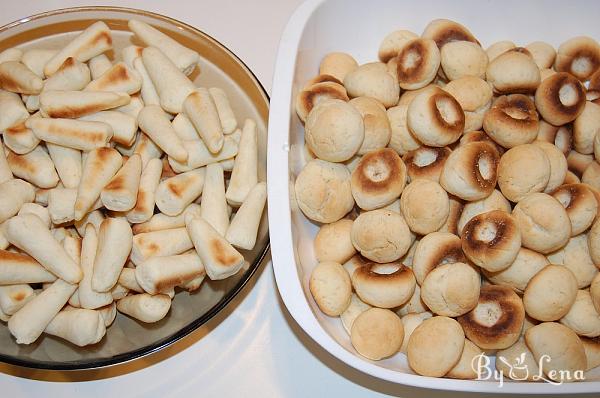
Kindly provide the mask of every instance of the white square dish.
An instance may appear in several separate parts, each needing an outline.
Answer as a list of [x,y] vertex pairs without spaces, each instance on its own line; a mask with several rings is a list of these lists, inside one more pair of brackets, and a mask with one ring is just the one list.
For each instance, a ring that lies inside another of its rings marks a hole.
[[458,2],[435,0],[408,1],[386,0],[367,2],[359,0],[310,0],[300,6],[290,20],[282,37],[278,55],[272,92],[269,125],[268,161],[270,235],[273,264],[278,287],[284,302],[296,321],[321,346],[346,364],[381,379],[413,386],[458,391],[470,391],[504,393],[568,394],[600,391],[600,368],[586,374],[586,381],[556,385],[546,383],[514,382],[506,380],[502,388],[496,380],[487,381],[440,379],[416,375],[409,368],[404,354],[399,353],[388,359],[377,362],[367,360],[356,353],[339,319],[326,316],[318,309],[308,289],[309,273],[316,264],[312,241],[319,227],[306,219],[293,201],[293,183],[305,162],[303,158],[304,129],[294,109],[294,99],[302,84],[318,74],[318,66],[323,56],[332,50],[351,53],[360,64],[377,60],[377,50],[382,39],[395,29],[407,29],[420,34],[429,21],[438,18],[447,18],[463,24],[478,38],[484,48],[499,40],[512,40],[520,46],[540,39],[556,46],[573,36],[584,35],[600,38],[600,24],[596,23],[600,11],[600,2],[584,1],[563,2],[534,0],[530,1],[510,0],[499,2],[469,0]]

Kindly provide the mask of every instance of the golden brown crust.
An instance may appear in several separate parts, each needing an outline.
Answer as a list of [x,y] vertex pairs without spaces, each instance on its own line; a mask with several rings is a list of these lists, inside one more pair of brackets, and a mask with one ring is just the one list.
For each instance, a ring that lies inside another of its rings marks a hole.
[[413,271],[419,284],[423,283],[427,274],[440,265],[451,263],[467,263],[467,259],[464,254],[461,245],[461,241],[459,237],[453,234],[449,233],[434,232],[425,236],[418,242],[413,260]]
[[166,184],[168,190],[172,192],[176,197],[181,197],[184,190],[184,187],[180,186],[183,184],[179,184],[177,180],[177,182],[173,181],[168,181]]
[[[352,182],[357,184],[364,192],[376,194],[383,192],[387,192],[392,184],[396,184],[406,177],[405,168],[401,166],[402,160],[394,150],[389,148],[384,148],[379,150],[373,151],[364,155],[352,174]],[[381,174],[376,171],[374,175],[369,170],[370,167],[374,167],[376,164],[384,167],[386,172],[384,178],[378,180]]]
[[[574,120],[583,110],[586,102],[585,89],[581,82],[569,73],[563,72],[559,72],[547,78],[541,82],[535,94],[535,104],[542,117],[550,123],[556,126],[562,125]],[[561,101],[561,90],[565,91],[568,90],[572,93],[568,96],[564,94],[565,98]]]
[[403,160],[406,165],[408,175],[411,180],[422,178],[438,181],[445,162],[452,151],[447,147],[433,147],[421,146],[418,148],[408,152],[404,155]]
[[[349,101],[349,98],[344,87],[339,83],[331,81],[323,81],[308,86],[299,93],[297,99],[297,111],[300,118],[304,121],[310,112],[318,102],[324,99],[337,99],[345,101]],[[322,76],[329,76],[327,75],[319,75]]]
[[572,231],[573,236],[585,231],[592,223],[596,215],[598,203],[592,190],[585,184],[578,183],[574,184],[564,184],[549,194],[562,204],[566,211],[571,221]]
[[463,201],[459,198],[453,195],[449,195],[450,211],[447,219],[445,225],[438,231],[443,232],[447,232],[451,233],[455,235],[459,235],[458,228],[458,223],[463,211],[465,205]]
[[[468,313],[457,318],[464,331],[467,338],[481,348],[486,348],[501,349],[506,348],[513,344],[519,337],[525,318],[525,313],[522,302],[518,295],[510,288],[505,286],[488,285],[480,287],[479,306]],[[498,306],[500,310],[500,314],[496,321],[491,325],[487,325],[477,318],[478,311],[478,307],[490,303]]]
[[306,83],[305,88],[309,87],[315,84],[327,82],[337,83],[338,84],[343,85],[343,84],[340,80],[333,76],[328,74],[320,74],[311,79]]
[[353,286],[357,294],[364,302],[379,308],[394,308],[400,306],[409,301],[414,292],[416,284],[415,277],[411,269],[399,262],[381,264],[370,262],[360,267],[356,268],[351,278]]
[[8,262],[26,264],[33,264],[38,265],[37,261],[28,255],[27,254],[17,253],[5,250],[0,250],[0,262]]
[[[555,69],[559,72],[567,72],[579,79],[583,81],[600,68],[600,46],[593,39],[586,37],[575,37],[562,44],[559,48],[555,64]],[[582,64],[581,60],[585,60],[585,67],[577,66]]]
[[356,167],[353,171],[351,177],[351,184],[352,192],[358,206],[363,209],[370,210],[384,206],[392,202],[399,197],[405,186],[407,170],[405,164],[396,152],[390,148],[382,148],[368,153],[363,156]]
[[454,41],[468,41],[479,44],[479,43],[469,30],[459,23],[449,20],[435,20],[428,25],[423,33],[422,37],[433,39],[439,48],[448,43]]
[[233,252],[223,244],[222,240],[218,239],[213,239],[209,244],[212,252],[216,259],[219,263],[224,266],[231,266],[236,265],[239,261],[239,256],[233,254],[236,252]]
[[439,51],[431,42],[421,38],[417,38],[407,43],[396,57],[395,62],[396,79],[402,84],[409,84],[421,83],[425,80],[428,82],[432,80],[431,73],[432,68],[437,69],[439,65]]
[[[356,278],[368,283],[374,283],[378,284],[383,283],[387,284],[388,283],[399,284],[409,283],[415,278],[411,269],[401,263],[394,263],[382,264],[369,261],[362,266],[358,268],[354,271],[353,279]],[[389,274],[377,273],[372,269],[382,266],[398,266],[397,270]]]
[[470,131],[464,133],[460,140],[460,146],[472,142],[486,142],[494,146],[497,150],[500,156],[505,152],[505,148],[503,147],[493,140],[490,137],[486,132],[477,130],[475,131]]
[[513,94],[499,97],[493,104],[490,110],[485,114],[483,124],[486,133],[495,141],[504,147],[509,148],[518,145],[531,142],[536,138],[539,127],[539,118],[534,103],[529,97],[522,94]]
[[9,127],[5,130],[5,134],[8,134],[13,136],[13,137],[25,134],[31,132],[31,130],[25,126],[25,121],[16,124],[10,127]]
[[489,212],[480,214],[472,218],[464,227],[462,233],[462,247],[463,251],[468,258],[476,264],[488,270],[493,272],[501,270],[509,266],[516,257],[521,244],[521,236],[517,223],[511,215],[501,210],[494,210]]
[[[446,130],[449,134],[454,135],[460,132],[464,129],[465,119],[464,113],[458,101],[451,95],[440,90],[429,98],[429,105],[432,111],[434,118],[432,122],[442,129]],[[451,121],[446,120],[439,108],[440,102],[446,104],[452,108],[455,113],[455,117],[453,117]]]
[[426,145],[440,147],[449,145],[457,141],[464,130],[465,122],[465,114],[459,103],[450,93],[446,92],[439,88],[434,87],[431,89],[425,90],[415,96],[408,107],[407,120],[407,125],[411,133],[421,142]]
[[[173,177],[177,175],[173,169],[172,168],[168,160],[168,157],[164,156],[162,160],[162,164],[161,179],[165,179]],[[124,161],[125,163],[125,158]]]
[[441,185],[450,193],[466,200],[476,200],[484,198],[490,195],[496,185],[498,176],[497,170],[500,159],[499,155],[494,146],[484,141],[467,143],[459,147],[451,154],[445,164],[440,180]]
[[6,160],[11,168],[20,170],[29,173],[34,174],[39,170],[35,163],[31,162],[29,157],[25,155],[21,155],[17,154],[10,150],[11,149],[6,148]]
[[[46,112],[49,118],[67,118],[72,119],[77,118],[82,116],[99,112],[106,109],[104,105],[93,104],[91,105],[81,105],[59,108],[61,109],[51,109]],[[88,134],[85,135],[88,136]]]

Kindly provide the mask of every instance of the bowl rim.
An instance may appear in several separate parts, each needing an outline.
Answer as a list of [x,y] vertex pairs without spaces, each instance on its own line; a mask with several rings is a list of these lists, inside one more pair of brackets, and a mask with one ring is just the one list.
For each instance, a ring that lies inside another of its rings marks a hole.
[[307,23],[315,12],[325,3],[331,0],[307,0],[299,6],[290,18],[283,32],[278,50],[271,93],[272,98],[269,121],[267,173],[269,182],[268,189],[269,216],[272,262],[276,283],[283,302],[297,324],[322,348],[346,365],[376,378],[394,383],[421,388],[452,391],[479,392],[502,394],[520,393],[535,394],[559,394],[590,393],[600,391],[600,381],[565,383],[558,386],[546,383],[526,382],[505,382],[501,388],[493,381],[436,378],[401,372],[384,367],[350,352],[337,342],[321,325],[308,302],[309,298],[304,291],[296,260],[292,232],[292,224],[290,200],[275,199],[285,197],[294,198],[289,172],[290,130],[295,113],[293,106],[293,85],[300,42]]
[[[265,259],[270,249],[269,231],[267,228],[266,243],[238,283],[218,302],[205,313],[174,333],[156,342],[134,350],[106,358],[60,362],[26,360],[13,356],[0,353],[0,361],[12,365],[34,369],[71,371],[101,368],[133,361],[157,352],[169,346],[182,339],[211,319],[228,305],[244,288],[256,273]],[[188,24],[173,18],[160,14],[135,8],[115,6],[81,6],[56,9],[39,13],[11,22],[0,27],[0,34],[17,26],[48,17],[63,14],[72,14],[80,12],[122,12],[134,14],[139,14],[163,21],[189,30],[211,42],[226,52],[251,78],[266,101],[267,108],[270,108],[270,97],[263,85],[251,69],[230,49],[212,36]]]

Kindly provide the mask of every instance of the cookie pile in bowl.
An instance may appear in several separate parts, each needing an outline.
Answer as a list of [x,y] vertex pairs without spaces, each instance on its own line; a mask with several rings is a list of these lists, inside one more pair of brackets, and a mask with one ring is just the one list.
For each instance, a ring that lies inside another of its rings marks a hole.
[[[466,27],[448,19],[431,20],[420,36],[404,29],[392,32],[380,42],[377,61],[359,65],[350,53],[329,52],[319,64],[318,73],[296,94],[296,113],[304,124],[304,166],[294,182],[294,202],[307,218],[320,226],[313,243],[318,264],[311,271],[308,287],[319,309],[328,317],[339,317],[357,354],[374,361],[405,354],[410,368],[419,375],[474,380],[478,375],[472,364],[486,356],[496,356],[495,366],[508,377],[538,381],[538,373],[553,381],[575,381],[587,371],[600,365],[600,223],[597,219],[600,196],[600,126],[600,46],[594,39],[582,36],[566,40],[556,49],[541,40],[522,46],[504,40],[484,48]],[[507,371],[524,363],[529,367],[527,375]]]
[[268,248],[265,224],[264,141],[260,99],[250,100],[253,88],[260,94],[260,86],[239,60],[212,39],[187,26],[158,15],[124,9],[91,7],[58,11],[30,18],[45,29],[22,25],[0,28],[0,44],[10,47],[0,53],[0,303],[0,360],[14,364],[53,369],[77,369],[108,365],[132,359],[160,349],[185,336],[216,314],[236,295],[253,274]]

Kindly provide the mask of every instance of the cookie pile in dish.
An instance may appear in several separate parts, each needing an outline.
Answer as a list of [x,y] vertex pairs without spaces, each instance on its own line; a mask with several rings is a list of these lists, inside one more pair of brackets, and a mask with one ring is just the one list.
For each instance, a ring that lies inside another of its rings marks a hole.
[[[90,25],[61,49],[9,49],[0,53],[0,206],[0,317],[20,345],[33,343],[44,333],[57,336],[81,347],[101,341],[118,311],[147,324],[163,319],[169,311],[175,292],[198,290],[206,275],[213,280],[228,278],[248,264],[239,250],[253,249],[266,199],[266,184],[258,180],[257,124],[248,118],[240,129],[224,89],[196,87],[188,76],[196,70],[200,55],[142,21],[131,20],[128,27],[145,47],[133,45],[113,50],[111,31],[102,20]],[[106,54],[109,50],[122,60],[114,63]]]
[[319,309],[328,316],[340,318],[357,353],[374,361],[405,353],[410,368],[419,375],[465,379],[478,377],[471,364],[478,355],[496,355],[496,366],[508,376],[508,365],[529,364],[529,381],[540,372],[537,366],[544,353],[552,358],[541,371],[554,380],[569,381],[566,373],[583,372],[600,365],[600,224],[597,220],[600,192],[600,44],[590,37],[575,37],[564,42],[556,49],[541,40],[522,47],[505,40],[485,48],[465,26],[443,18],[429,23],[421,35],[405,30],[393,31],[379,44],[378,61],[359,65],[349,53],[328,53],[321,61],[318,74],[296,94],[296,111],[304,126],[306,164],[295,180],[295,202],[307,218],[321,225],[313,243],[317,264],[310,275],[309,288]]

